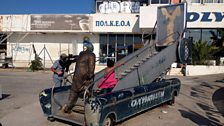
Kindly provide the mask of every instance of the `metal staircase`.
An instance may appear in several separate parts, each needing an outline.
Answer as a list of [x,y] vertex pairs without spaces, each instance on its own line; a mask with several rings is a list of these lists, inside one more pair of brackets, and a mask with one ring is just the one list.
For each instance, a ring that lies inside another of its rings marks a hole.
[[[151,44],[149,44],[124,58],[117,62],[119,63],[123,63],[123,65],[122,65],[116,69],[115,70],[118,81],[119,80],[117,85],[116,86],[113,90],[119,90],[136,86],[148,84],[152,82],[163,74],[168,69],[169,69],[172,63],[177,60],[176,52],[178,45],[178,41],[175,42],[175,43],[167,47],[161,51],[160,52],[156,51],[156,47],[155,44],[149,45]],[[103,79],[104,74],[103,70],[101,71],[95,75],[95,82],[93,90],[97,88],[97,84]]]
[[[118,77],[119,81],[115,88],[112,90],[121,90],[121,89],[133,87],[141,85],[149,84],[162,75],[169,69],[172,63],[177,60],[176,57],[176,52],[177,48],[178,42],[176,42],[172,45],[171,45],[168,47],[159,52],[155,51],[152,47],[150,48],[144,47],[147,48],[147,51],[142,52],[142,55],[137,55],[131,59],[136,61],[132,63],[129,63],[130,61],[126,62],[128,63],[131,65],[125,65],[117,69],[124,72],[118,72]],[[146,53],[149,52],[148,54]]]

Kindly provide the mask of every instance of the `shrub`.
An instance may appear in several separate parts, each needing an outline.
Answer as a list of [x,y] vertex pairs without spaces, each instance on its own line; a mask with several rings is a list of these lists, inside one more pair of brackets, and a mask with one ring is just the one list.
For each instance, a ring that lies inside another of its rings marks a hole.
[[217,47],[213,45],[209,45],[208,42],[204,41],[197,41],[199,42],[194,42],[193,45],[192,52],[193,64],[196,65],[207,65],[206,62],[207,60],[211,60],[213,58],[213,54],[217,51],[218,48]]
[[33,71],[43,70],[43,68],[42,59],[37,55],[35,55],[35,59],[31,61],[31,63],[29,67],[30,70]]

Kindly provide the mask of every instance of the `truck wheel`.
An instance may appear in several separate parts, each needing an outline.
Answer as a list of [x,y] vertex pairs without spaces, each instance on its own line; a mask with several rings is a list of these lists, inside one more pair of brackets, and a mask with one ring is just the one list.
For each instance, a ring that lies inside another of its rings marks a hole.
[[114,126],[114,119],[112,115],[108,116],[104,119],[103,124],[103,126]]
[[54,122],[55,120],[55,118],[53,117],[48,117],[47,120],[51,122]]
[[172,98],[169,102],[168,100],[168,105],[173,105],[175,102],[175,96],[173,92],[172,94]]

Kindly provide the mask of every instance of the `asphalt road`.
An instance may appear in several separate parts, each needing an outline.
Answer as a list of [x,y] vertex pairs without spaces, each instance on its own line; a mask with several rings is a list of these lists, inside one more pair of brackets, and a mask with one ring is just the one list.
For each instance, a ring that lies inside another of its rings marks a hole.
[[[176,99],[176,103],[172,106],[164,105],[150,110],[128,119],[118,124],[118,126],[186,126],[220,126],[224,125],[224,83],[220,82],[215,82],[216,80],[220,80],[224,78],[224,74],[216,74],[218,75],[196,76],[192,77],[174,76],[168,76],[168,78],[175,77],[179,78],[182,82],[180,95]],[[50,72],[27,72],[15,70],[0,70],[0,85],[2,85],[3,95],[4,98],[0,100],[0,122],[4,126],[67,126],[71,125],[64,122],[59,121],[51,122],[47,121],[42,112],[38,99],[39,92],[43,89],[52,87],[53,85]]]

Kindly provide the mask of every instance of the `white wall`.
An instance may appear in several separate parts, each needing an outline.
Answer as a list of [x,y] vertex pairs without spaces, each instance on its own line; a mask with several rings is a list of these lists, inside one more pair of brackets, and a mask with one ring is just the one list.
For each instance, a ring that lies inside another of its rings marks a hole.
[[[140,13],[138,14],[119,13],[103,14],[95,13],[97,14],[91,14],[89,17],[90,32],[117,32],[115,33],[123,32],[127,32],[129,33],[134,32],[138,33],[140,32],[140,28],[153,28],[156,21],[157,13],[157,7],[162,5],[158,5],[142,6],[140,8]],[[214,13],[212,12],[219,12],[223,17],[224,9],[224,4],[188,4],[188,12],[195,12],[200,16],[198,17],[194,16],[190,16],[190,19],[196,18],[197,20],[190,22],[188,22],[187,27],[190,28],[223,28],[224,26],[224,19],[221,21],[216,21],[216,17]],[[0,31],[31,31],[30,28],[30,15],[0,15]],[[121,21],[127,22],[130,22],[130,26],[99,26],[96,25],[96,21],[110,22],[111,21],[116,25],[116,20],[120,25]],[[50,32],[74,32],[79,33],[83,31],[65,31],[55,30],[51,31],[43,30],[41,31]],[[206,18],[212,21],[202,21],[201,22],[202,18]],[[205,12],[210,12],[210,14],[206,17],[208,15],[202,14]]]
[[30,16],[26,15],[0,15],[1,18],[2,16],[2,21],[0,23],[2,23],[1,26],[2,24],[2,29],[1,27],[0,32],[1,30],[4,31],[28,31],[28,30],[30,27],[29,22],[30,24]]
[[191,76],[200,75],[204,75],[215,74],[224,73],[224,66],[210,66],[198,65],[192,66],[194,65],[187,65],[186,70],[186,76]]
[[140,28],[153,28],[155,24],[157,19],[156,20],[157,14],[157,7],[159,6],[153,5],[149,6],[146,6],[140,7]]
[[[84,34],[76,34],[64,33],[52,34],[48,33],[44,34],[28,34],[25,38],[21,40],[21,38],[26,34],[18,34],[14,33],[13,35],[9,37],[7,47],[7,55],[8,57],[12,56],[14,62],[13,62],[15,67],[28,67],[30,62],[30,61],[34,59],[34,55],[32,45],[34,44],[37,54],[40,54],[40,58],[45,59],[46,66],[46,67],[50,67],[52,64],[50,57],[54,61],[58,59],[61,53],[72,54],[78,55],[81,50],[82,52],[82,47],[83,37],[88,36],[93,44],[95,49],[94,52],[98,58],[99,54],[99,39],[98,35]],[[44,57],[44,49],[43,51],[44,45],[46,49],[45,52],[45,58]]]

